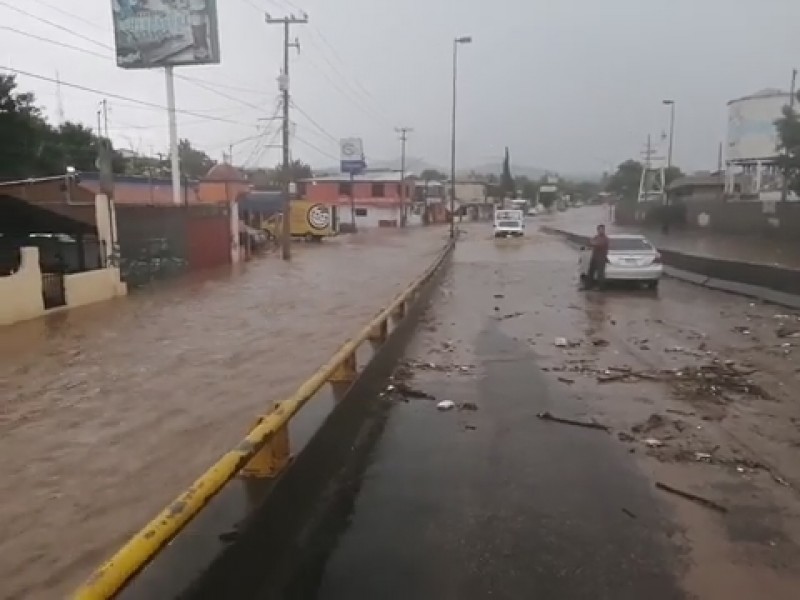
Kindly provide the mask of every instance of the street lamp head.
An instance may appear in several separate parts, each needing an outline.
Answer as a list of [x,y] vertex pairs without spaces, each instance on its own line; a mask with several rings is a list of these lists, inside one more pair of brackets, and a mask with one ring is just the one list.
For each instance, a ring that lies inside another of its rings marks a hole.
[[675,103],[675,101],[674,100],[666,99],[661,102],[665,105],[674,105]]
[[470,36],[463,36],[455,39],[456,44],[467,44],[472,43],[472,37]]

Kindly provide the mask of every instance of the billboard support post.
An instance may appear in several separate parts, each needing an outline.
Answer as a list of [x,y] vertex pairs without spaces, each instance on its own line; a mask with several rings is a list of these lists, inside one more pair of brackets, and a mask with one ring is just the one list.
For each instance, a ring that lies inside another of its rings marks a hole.
[[169,130],[170,149],[172,184],[172,193],[173,203],[177,206],[181,204],[181,191],[180,160],[179,156],[175,94],[174,75],[173,67],[169,64],[165,69],[167,96],[167,103]]

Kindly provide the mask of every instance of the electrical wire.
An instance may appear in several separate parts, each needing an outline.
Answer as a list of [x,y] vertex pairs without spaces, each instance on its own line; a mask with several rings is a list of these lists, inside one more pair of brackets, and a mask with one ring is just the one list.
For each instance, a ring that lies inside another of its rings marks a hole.
[[323,150],[314,144],[296,135],[294,135],[296,140],[313,149],[319,153],[325,156],[334,160],[339,160],[339,158],[334,155]]
[[108,58],[108,56],[88,49],[62,42],[40,36],[8,26],[2,25],[0,29],[8,31],[27,37],[43,42],[66,48],[104,59]]
[[331,86],[363,113],[382,125],[386,124],[386,119],[377,115],[357,98],[347,93],[335,79],[326,70],[322,68],[313,60],[308,56],[306,56],[308,63],[320,74],[328,81]]
[[[121,100],[164,111],[168,108],[156,103],[129,97],[111,92],[96,89],[78,84],[72,83],[35,73],[2,65],[0,65],[0,69],[17,74],[52,83],[58,83],[64,86],[80,90],[86,92]],[[237,121],[211,115],[203,115],[196,111],[183,109],[176,109],[175,112],[208,120],[240,125],[251,125],[241,121]]]
[[103,48],[113,50],[113,48],[107,44],[100,42],[89,37],[76,32],[69,28],[39,16],[7,3],[3,0],[0,0],[0,5],[4,6],[14,11],[49,25],[63,31]]
[[[341,71],[333,63],[328,57],[326,52],[316,44],[313,38],[310,38],[312,43],[320,51],[320,55],[328,66],[338,77],[338,81],[348,89],[352,96],[344,92],[338,84],[335,85],[344,96],[349,98],[351,101],[360,106],[361,110],[369,113],[373,118],[392,125],[391,119],[384,113],[369,106],[361,99],[365,94],[357,90],[348,80]],[[309,60],[315,68],[323,74],[329,81],[334,82],[328,74],[327,70],[322,69],[311,60]]]
[[59,13],[64,16],[91,26],[95,29],[104,33],[107,33],[108,29],[107,27],[94,23],[62,9],[57,6],[43,0],[33,0],[37,3],[44,6],[53,11]]
[[[114,53],[107,55],[67,43],[43,37],[8,26],[2,26],[3,29],[40,41],[80,52],[96,57],[115,61]],[[261,90],[212,82],[180,74],[175,74],[175,78],[199,85],[205,86],[204,89],[214,92],[213,88],[219,88],[257,94],[264,94]],[[23,14],[76,36],[113,52],[113,47],[63,27],[51,21],[9,5],[5,1],[0,0],[0,4]],[[243,100],[229,96],[222,97],[253,107],[254,106]],[[99,27],[91,22],[82,20],[84,22],[94,26]],[[51,6],[40,0],[36,0],[47,6]]]
[[[316,33],[325,46],[329,49],[334,58],[344,67],[348,64],[343,60],[332,44],[318,27],[312,23],[311,25],[314,33]],[[361,83],[355,76],[351,80],[356,84],[363,94],[370,98],[375,103],[375,98]]]
[[[0,26],[0,30],[6,30],[43,42],[66,48],[104,59],[113,59],[112,56],[106,55],[87,49],[43,37],[11,27],[5,26]],[[190,84],[229,100],[230,100],[259,111],[263,108],[252,103],[236,97],[227,94],[214,88],[213,85],[202,80],[178,74],[173,75],[177,79],[183,80]]]
[[328,132],[325,128],[320,125],[305,111],[292,99],[290,104],[324,135],[338,145],[339,139],[334,136]]

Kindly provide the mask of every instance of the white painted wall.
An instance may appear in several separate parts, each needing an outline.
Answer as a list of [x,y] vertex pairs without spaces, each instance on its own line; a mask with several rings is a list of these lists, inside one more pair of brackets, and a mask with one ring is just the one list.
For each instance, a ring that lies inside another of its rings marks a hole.
[[[377,207],[373,205],[365,205],[361,206],[356,203],[356,224],[357,228],[378,228],[380,220],[396,220],[399,226],[400,216],[399,207]],[[351,217],[351,208],[349,204],[347,205],[339,205],[338,210],[340,223],[350,224],[352,222]],[[366,210],[366,216],[359,215],[359,209]]]
[[0,325],[6,325],[21,321],[35,318],[44,314],[44,304],[42,292],[42,279],[39,264],[39,249],[35,247],[20,248],[20,267],[17,272],[9,276],[0,276]]
[[456,189],[456,197],[459,203],[484,203],[486,200],[486,185],[478,182],[457,182],[455,187]]

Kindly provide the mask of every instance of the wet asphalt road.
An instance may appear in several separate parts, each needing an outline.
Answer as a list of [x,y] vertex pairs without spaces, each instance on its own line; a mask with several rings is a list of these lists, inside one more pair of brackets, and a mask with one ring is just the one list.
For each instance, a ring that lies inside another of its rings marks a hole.
[[[561,241],[529,230],[526,240],[492,241],[487,225],[473,225],[456,251],[453,270],[408,353],[413,373],[412,386],[467,408],[440,413],[431,400],[398,399],[363,477],[352,513],[338,525],[343,530],[323,564],[307,565],[308,578],[321,573],[316,591],[303,596],[320,600],[537,598],[568,599],[688,598],[743,600],[759,597],[794,599],[800,586],[800,502],[792,486],[800,482],[796,443],[800,412],[786,388],[798,381],[793,358],[775,354],[780,341],[768,340],[775,323],[775,308],[666,279],[658,295],[636,290],[583,293],[576,288],[575,252]],[[682,369],[719,356],[757,367],[758,382],[771,393],[769,401],[745,395],[721,402],[715,397],[681,395],[662,382],[598,384],[594,374],[608,368]],[[716,500],[730,511],[724,515],[655,489],[657,479]],[[536,415],[543,411],[574,419],[597,420],[611,427],[611,433],[542,421]],[[664,425],[640,435],[634,429],[655,413],[665,416]],[[649,436],[662,438],[665,447],[651,450],[642,442]],[[553,339],[565,336],[575,347],[555,348]],[[716,453],[708,462],[694,460],[695,451]],[[746,337],[731,329],[744,322],[753,331]],[[790,487],[775,482],[777,474],[790,482]],[[435,363],[436,369],[419,368],[418,363]],[[671,410],[686,416],[670,420]]]
[[286,265],[273,256],[251,262],[238,272],[205,273],[116,301],[0,329],[0,562],[0,599],[60,598],[241,437],[263,410],[293,390],[392,297],[425,269],[445,242],[445,228],[401,232],[383,231],[326,241],[320,245],[297,245],[293,263]]

